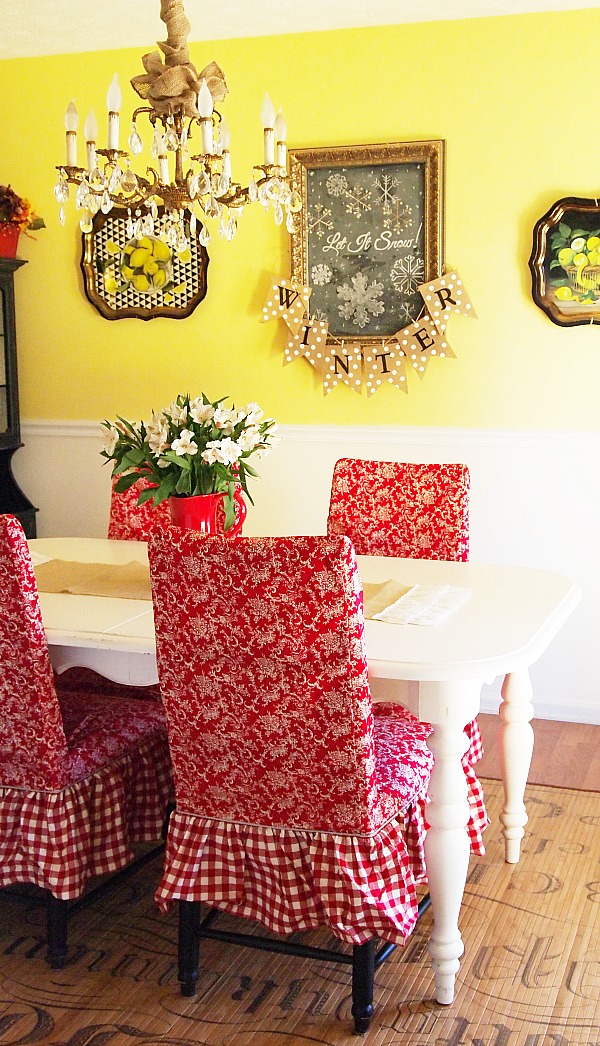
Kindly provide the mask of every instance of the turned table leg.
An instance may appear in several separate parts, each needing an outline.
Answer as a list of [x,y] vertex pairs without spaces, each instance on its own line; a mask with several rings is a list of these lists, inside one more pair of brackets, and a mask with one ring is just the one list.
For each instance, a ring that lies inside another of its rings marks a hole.
[[502,686],[502,700],[499,711],[501,722],[499,732],[499,752],[504,794],[504,804],[500,819],[505,842],[505,860],[509,863],[518,863],[520,856],[520,845],[528,818],[524,802],[524,795],[532,757],[534,736],[530,721],[533,717],[532,688],[528,672],[524,670],[507,675]]
[[[420,716],[425,717],[425,710],[429,708],[433,732],[427,740],[435,761],[430,783],[427,819],[430,826],[425,842],[425,856],[434,923],[428,947],[435,977],[435,996],[438,1003],[449,1004],[454,1000],[455,982],[464,948],[458,922],[469,864],[470,846],[466,827],[469,816],[467,785],[461,760],[469,744],[463,726],[478,713],[481,684],[461,681],[454,683],[421,683]],[[453,716],[454,722],[434,722],[441,718],[440,709],[451,707],[462,710]]]

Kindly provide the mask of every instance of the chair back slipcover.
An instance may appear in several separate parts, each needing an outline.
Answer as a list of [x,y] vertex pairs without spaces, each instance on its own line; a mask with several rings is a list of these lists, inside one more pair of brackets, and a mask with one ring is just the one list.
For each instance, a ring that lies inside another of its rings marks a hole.
[[199,901],[260,921],[275,932],[285,933],[326,924],[342,939],[358,945],[375,935],[400,942],[411,932],[416,916],[415,880],[423,875],[424,806],[432,759],[424,741],[430,729],[411,719],[404,729],[402,715],[388,714],[398,745],[383,716],[378,729],[388,742],[377,753],[363,639],[362,591],[351,542],[344,537],[240,538],[234,542],[190,532],[156,532],[149,541],[159,673],[175,777],[177,810],[171,815],[164,874],[156,898],[163,909],[176,899]]
[[351,538],[357,554],[458,561],[468,561],[469,543],[469,504],[470,478],[467,466],[460,464],[418,464],[343,458],[336,462],[333,473],[327,529],[328,535],[343,534]]
[[76,691],[57,696],[41,615],[34,571],[22,526],[14,516],[0,514],[0,887],[15,882],[33,882],[63,899],[78,897],[89,877],[118,870],[133,858],[131,844],[159,839],[172,784],[163,710],[158,705],[117,695]]
[[158,526],[162,527],[171,525],[171,520],[168,499],[154,508],[151,499],[141,505],[137,505],[137,499],[140,492],[150,486],[146,479],[140,479],[127,490],[121,493],[115,492],[116,477],[112,480],[108,539],[147,541],[152,530]]

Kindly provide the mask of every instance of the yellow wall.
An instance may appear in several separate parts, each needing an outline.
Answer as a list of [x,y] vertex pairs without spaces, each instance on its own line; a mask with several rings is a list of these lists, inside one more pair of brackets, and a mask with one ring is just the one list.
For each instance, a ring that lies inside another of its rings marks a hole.
[[33,243],[21,237],[19,254],[30,262],[16,275],[22,415],[26,418],[93,419],[120,413],[137,418],[169,402],[178,391],[205,392],[212,398],[228,394],[239,404],[256,399],[282,423],[444,426],[529,429],[598,429],[600,376],[600,326],[557,327],[532,303],[528,265],[534,224],[554,201],[564,196],[594,197],[600,188],[600,138],[597,127],[595,60],[588,41],[600,38],[600,9],[447,22],[189,45],[197,69],[214,59],[224,67],[231,93],[222,109],[231,127],[234,170],[240,178],[262,154],[259,108],[266,89],[286,113],[291,148],[443,138],[447,142],[446,259],[461,272],[480,319],[453,317],[447,333],[458,359],[432,363],[423,381],[411,379],[409,394],[385,387],[369,400],[341,386],[325,398],[317,376],[304,360],[283,368],[284,322],[261,323],[261,309],[271,277],[289,274],[289,238],[258,206],[246,210],[235,242],[212,241],[208,296],[188,320],[107,321],[85,300],[79,269],[80,244],[73,202],[62,230],[53,196],[54,164],[64,159],[64,108],[73,95],[83,116],[92,104],[102,125],[107,87],[115,70],[124,86],[123,116],[132,111],[136,97],[127,85],[130,77],[142,71],[140,49],[1,62],[0,180],[30,198],[49,226]]

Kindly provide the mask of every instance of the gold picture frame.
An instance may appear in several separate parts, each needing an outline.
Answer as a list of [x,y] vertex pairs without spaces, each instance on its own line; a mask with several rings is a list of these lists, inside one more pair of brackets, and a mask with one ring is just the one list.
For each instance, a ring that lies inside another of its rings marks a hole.
[[291,179],[302,200],[302,210],[295,215],[291,243],[291,275],[294,282],[311,287],[310,312],[312,318],[328,321],[328,340],[363,345],[384,342],[417,318],[423,310],[423,301],[416,289],[421,284],[442,275],[444,262],[444,204],[445,142],[441,140],[291,150],[289,155]]
[[81,267],[86,297],[105,319],[135,318],[146,320],[161,317],[180,319],[189,316],[206,296],[208,257],[206,248],[197,241],[201,226],[192,235],[189,228],[189,212],[186,223],[188,246],[182,252],[166,244],[165,233],[169,220],[160,207],[155,224],[157,235],[145,236],[141,229],[131,233],[131,219],[126,210],[116,207],[106,214],[99,212],[93,218],[91,231],[82,233]]

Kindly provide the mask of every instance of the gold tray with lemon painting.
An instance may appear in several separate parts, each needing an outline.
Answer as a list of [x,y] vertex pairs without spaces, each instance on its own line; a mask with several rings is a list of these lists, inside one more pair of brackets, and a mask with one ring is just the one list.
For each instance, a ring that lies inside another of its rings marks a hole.
[[188,230],[187,243],[179,248],[167,242],[166,229],[168,219],[160,208],[154,234],[131,235],[129,217],[125,209],[113,208],[107,215],[100,213],[94,215],[91,232],[83,232],[81,266],[86,297],[106,319],[115,319],[133,317],[147,320],[159,316],[177,318],[189,316],[206,295],[208,258],[206,248],[199,243],[200,223],[192,236]]

